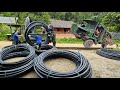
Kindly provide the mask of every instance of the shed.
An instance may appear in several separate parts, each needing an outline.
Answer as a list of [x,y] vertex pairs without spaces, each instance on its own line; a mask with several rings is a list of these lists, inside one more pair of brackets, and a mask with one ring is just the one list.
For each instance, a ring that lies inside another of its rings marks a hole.
[[71,32],[70,34],[70,29],[72,25],[74,22],[72,21],[68,21],[60,20],[50,19],[51,24],[54,26],[54,30],[56,34],[56,37],[59,38],[75,38],[75,37]]
[[18,19],[17,17],[6,17],[0,16],[0,23],[7,24],[16,24]]

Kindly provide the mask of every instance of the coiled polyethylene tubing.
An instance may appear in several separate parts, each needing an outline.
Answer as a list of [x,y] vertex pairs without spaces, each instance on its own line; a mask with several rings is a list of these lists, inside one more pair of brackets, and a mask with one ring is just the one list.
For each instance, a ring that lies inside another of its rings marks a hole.
[[120,60],[120,51],[115,50],[111,49],[103,48],[98,50],[95,52],[99,55],[107,58],[116,60]]
[[[0,78],[3,77],[3,78],[6,77],[12,77],[20,74],[30,69],[33,65],[34,58],[36,57],[35,51],[33,47],[29,45],[25,44],[21,44],[19,45],[12,45],[2,49],[2,51],[0,53]],[[10,58],[14,58],[12,57],[26,57],[21,60],[16,62],[6,62],[4,61]]]
[[[66,50],[61,50],[55,49],[57,50],[49,50],[40,54],[36,59],[35,57],[34,68],[34,69],[37,74],[40,78],[91,78],[92,76],[92,69],[87,59],[81,54],[77,52],[74,52]],[[76,65],[76,69],[73,71],[67,73],[63,73],[54,71],[49,68],[48,68],[44,65],[44,61],[50,58],[54,58],[56,57],[61,57],[66,58],[73,61],[73,63],[74,61]]]
[[[48,27],[45,23],[36,21],[34,21],[30,23],[27,27],[25,33],[25,37],[26,41],[29,45],[34,46],[34,43],[30,40],[29,36],[28,36],[31,31],[35,29],[32,29],[36,26],[40,26],[45,28],[47,33],[48,33]],[[51,49],[56,48],[50,45],[46,45],[43,43],[47,41],[45,41],[44,41],[41,46],[41,50],[39,50],[35,49],[36,53],[39,54],[49,49]],[[47,36],[46,39],[47,40]]]

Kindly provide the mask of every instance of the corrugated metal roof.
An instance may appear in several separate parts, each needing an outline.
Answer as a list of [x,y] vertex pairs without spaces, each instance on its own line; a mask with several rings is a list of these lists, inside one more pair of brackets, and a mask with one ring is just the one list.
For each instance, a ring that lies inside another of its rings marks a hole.
[[11,24],[15,24],[18,19],[19,18],[11,17],[6,17],[0,16],[0,23]]
[[66,21],[60,20],[50,19],[51,24],[55,27],[60,28],[71,28],[71,27],[74,22],[72,21]]

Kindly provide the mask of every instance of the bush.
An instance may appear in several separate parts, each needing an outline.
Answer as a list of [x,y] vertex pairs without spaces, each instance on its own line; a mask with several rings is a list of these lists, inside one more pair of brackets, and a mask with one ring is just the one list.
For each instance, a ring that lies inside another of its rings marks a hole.
[[0,24],[0,41],[3,40],[7,40],[7,34],[11,33],[10,27],[4,24]]

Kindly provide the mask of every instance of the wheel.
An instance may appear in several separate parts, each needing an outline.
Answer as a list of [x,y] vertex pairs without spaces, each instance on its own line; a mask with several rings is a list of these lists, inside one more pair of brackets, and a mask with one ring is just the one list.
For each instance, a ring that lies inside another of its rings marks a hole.
[[93,44],[94,43],[93,40],[87,39],[89,40],[85,40],[83,44],[85,48],[90,48]]

